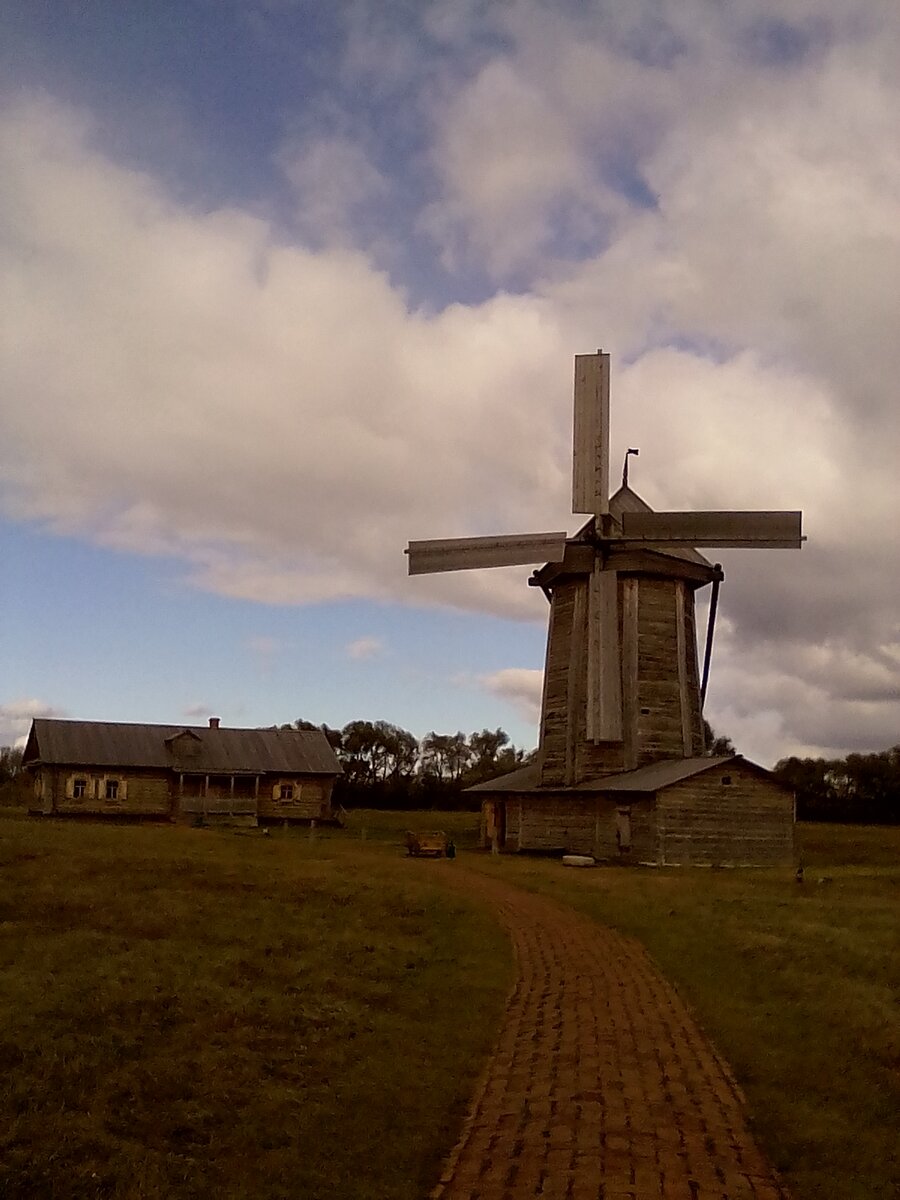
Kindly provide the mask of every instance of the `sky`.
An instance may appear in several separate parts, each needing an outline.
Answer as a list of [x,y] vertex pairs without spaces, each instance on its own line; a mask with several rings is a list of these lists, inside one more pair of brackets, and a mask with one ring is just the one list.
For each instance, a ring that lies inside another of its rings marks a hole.
[[707,706],[709,722],[755,762],[883,749],[900,742],[900,564],[897,553],[900,444],[900,8],[877,0],[335,0],[159,0],[156,4],[11,0],[0,13],[0,745],[23,737],[33,716],[200,724],[214,713],[228,726],[385,719],[421,734],[502,726],[522,748],[535,746],[548,606],[523,567],[408,579],[403,549],[410,539],[580,528],[570,504],[573,356],[602,348],[612,354],[612,472],[632,445],[631,484],[655,509],[802,508],[807,542],[801,551],[719,551],[725,571]]

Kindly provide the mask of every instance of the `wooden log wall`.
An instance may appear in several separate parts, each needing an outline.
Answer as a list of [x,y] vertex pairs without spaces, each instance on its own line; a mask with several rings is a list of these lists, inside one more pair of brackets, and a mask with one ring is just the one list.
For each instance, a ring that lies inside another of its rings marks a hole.
[[639,580],[638,597],[638,619],[636,745],[635,766],[639,767],[661,759],[688,757],[702,753],[703,737],[700,710],[693,598],[683,580],[646,577]]
[[[539,851],[564,851],[591,855],[595,836],[595,798],[589,795],[584,797],[561,794],[544,795],[524,792],[518,799],[520,806],[520,819],[516,849]],[[509,849],[509,836],[507,832],[507,846]]]
[[791,794],[764,776],[746,768],[727,765],[719,770],[711,770],[665,789],[658,794],[657,819],[661,862],[670,865],[727,865],[738,866],[791,865],[794,860],[794,800]]
[[[594,844],[591,853],[599,860],[633,863],[652,863],[657,861],[657,826],[654,800],[651,795],[637,796],[624,803],[604,796],[597,796],[596,804]],[[630,848],[626,851],[621,848],[617,833],[619,826],[617,815],[620,810],[627,812],[630,829]]]
[[545,671],[540,744],[543,786],[569,786],[667,758],[690,757],[704,753],[693,589],[682,578],[619,574],[618,579],[618,609],[623,723],[621,741],[593,741],[588,734],[587,646],[588,576],[574,576],[558,581],[553,590]]
[[[260,780],[258,807],[259,818],[292,820],[332,819],[331,795],[333,784],[330,779],[326,781],[318,777],[267,777]],[[282,800],[276,795],[282,784],[292,784],[294,796],[289,800]]]
[[587,739],[587,576],[565,579],[554,587],[551,607],[545,675],[540,744],[542,786],[571,786],[589,777],[621,771],[624,763],[622,742],[595,743]]
[[[43,811],[74,815],[141,816],[169,817],[171,806],[168,774],[148,771],[118,772],[109,768],[86,769],[78,768],[44,768],[41,772],[45,790]],[[81,798],[74,795],[74,780],[83,780],[86,784],[86,792]],[[106,798],[107,781],[114,781],[118,784],[116,799]]]

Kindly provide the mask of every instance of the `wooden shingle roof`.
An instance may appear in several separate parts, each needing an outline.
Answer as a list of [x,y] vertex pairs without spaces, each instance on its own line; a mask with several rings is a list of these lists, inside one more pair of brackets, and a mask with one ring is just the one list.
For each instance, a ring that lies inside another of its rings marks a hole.
[[342,769],[324,733],[318,730],[242,729],[84,721],[36,718],[33,722],[23,756],[23,765],[35,764],[183,770],[212,773],[265,773],[339,775]]

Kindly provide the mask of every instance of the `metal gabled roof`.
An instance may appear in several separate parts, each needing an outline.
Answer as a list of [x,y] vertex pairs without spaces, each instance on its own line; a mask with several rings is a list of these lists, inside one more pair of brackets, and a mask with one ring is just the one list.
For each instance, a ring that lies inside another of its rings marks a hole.
[[82,721],[36,718],[32,723],[22,762],[94,767],[166,769],[212,773],[236,772],[339,775],[342,768],[323,732],[273,729],[238,729]]
[[719,757],[697,757],[657,761],[640,768],[576,785],[575,791],[608,792],[653,792],[692,777],[710,769],[719,768],[738,759],[737,754]]
[[465,789],[466,792],[483,792],[492,793],[496,792],[526,790],[530,791],[535,790],[539,787],[541,770],[539,764],[531,763],[514,771],[474,785]]
[[737,763],[772,779],[770,772],[740,755],[714,756],[661,760],[634,770],[596,778],[574,785],[540,785],[540,766],[532,764],[500,777],[468,788],[467,792],[498,793],[524,791],[536,794],[554,795],[562,792],[586,794],[652,793],[709,770],[719,769],[728,764]]

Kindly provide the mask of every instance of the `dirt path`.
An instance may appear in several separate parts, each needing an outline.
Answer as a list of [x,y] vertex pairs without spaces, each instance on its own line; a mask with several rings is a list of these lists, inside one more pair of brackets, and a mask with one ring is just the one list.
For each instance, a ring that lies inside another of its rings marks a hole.
[[458,863],[445,873],[448,883],[493,904],[515,945],[519,973],[497,1044],[459,1142],[432,1197],[436,1200],[518,1200],[533,1196],[569,1200],[784,1200],[788,1196],[755,1144],[745,1122],[742,1098],[726,1067],[702,1035],[677,993],[659,974],[640,945],[556,903],[489,878]]

